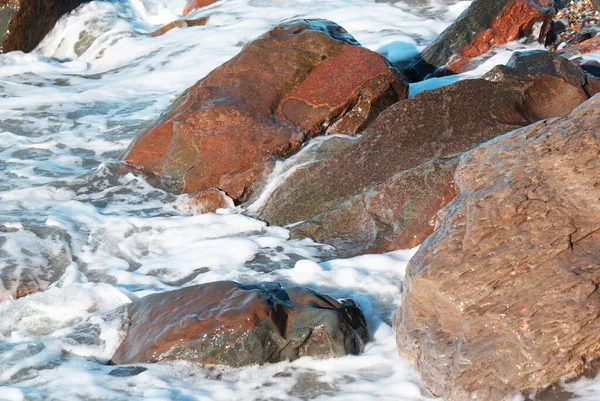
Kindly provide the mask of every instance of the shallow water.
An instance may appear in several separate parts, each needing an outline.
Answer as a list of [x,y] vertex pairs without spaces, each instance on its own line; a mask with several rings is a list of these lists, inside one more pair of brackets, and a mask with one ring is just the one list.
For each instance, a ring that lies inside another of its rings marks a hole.
[[[290,240],[287,230],[245,216],[240,208],[189,217],[186,196],[175,196],[158,189],[115,163],[139,131],[160,114],[179,93],[235,54],[252,39],[285,19],[314,17],[332,19],[353,34],[362,44],[395,60],[408,59],[446,27],[470,1],[272,0],[226,0],[196,12],[193,17],[210,16],[207,26],[173,30],[157,38],[148,34],[181,15],[185,0],[122,0],[90,2],[63,19],[32,54],[16,52],[0,55],[0,262],[1,278],[8,288],[12,276],[28,269],[54,283],[47,291],[0,304],[0,400],[346,400],[431,400],[410,365],[398,358],[390,325],[391,313],[399,306],[405,265],[415,250],[322,262],[333,250],[307,240]],[[294,362],[239,369],[207,369],[184,363],[145,364],[123,367],[105,365],[124,334],[119,330],[123,305],[147,294],[218,280],[233,280],[243,283],[280,280],[285,286],[305,285],[336,297],[353,297],[365,311],[373,340],[362,355],[322,361],[305,358]],[[411,87],[411,93],[482,74],[493,65],[504,62],[520,44],[510,44],[476,71],[461,76],[434,80]],[[600,391],[600,382],[590,380],[579,386],[577,392],[591,401]],[[9,297],[11,291],[0,290],[0,298]]]

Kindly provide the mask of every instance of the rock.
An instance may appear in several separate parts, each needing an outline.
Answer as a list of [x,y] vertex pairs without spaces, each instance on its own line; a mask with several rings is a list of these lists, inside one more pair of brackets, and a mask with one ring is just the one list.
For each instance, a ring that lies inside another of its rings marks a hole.
[[598,13],[591,0],[576,0],[574,1],[565,1],[565,7],[558,11],[555,18],[553,29],[557,35],[552,38],[552,46],[553,50],[563,46],[571,46],[583,40],[588,39],[595,34],[598,27]]
[[62,230],[54,227],[32,225],[19,227],[8,225],[0,224],[0,252],[3,256],[3,264],[0,268],[0,302],[10,299],[21,298],[45,290],[52,284],[59,280],[73,260],[69,244],[70,240],[69,234]]
[[188,4],[186,6],[183,11],[183,16],[185,16],[195,11],[200,8],[216,3],[219,0],[190,0]]
[[224,192],[216,189],[209,189],[207,190],[187,195],[181,195],[185,198],[182,202],[178,202],[176,207],[181,210],[190,215],[195,215],[207,213],[213,213],[220,209],[234,208],[233,200],[227,196]]
[[440,212],[441,225],[423,244],[409,264],[404,284],[402,307],[393,319],[400,353],[416,363],[425,384],[435,394],[454,401],[475,399],[500,401],[518,391],[529,392],[558,382],[561,378],[580,375],[600,352],[600,297],[597,289],[600,278],[600,187],[597,182],[600,175],[600,96],[595,96],[566,117],[542,122],[517,130],[487,143],[462,156],[455,177],[460,194]]
[[171,30],[175,28],[179,28],[195,26],[201,26],[206,25],[207,21],[208,21],[208,17],[202,17],[197,19],[187,20],[177,20],[165,25],[157,30],[151,33],[152,37],[160,36]]
[[[470,6],[458,19],[443,32],[403,71],[407,78],[414,81],[422,80],[429,74],[442,67],[449,73],[459,73],[470,69],[468,64],[470,60],[487,52],[494,46],[504,44],[530,35],[536,22],[550,24],[552,20],[552,15],[556,12],[554,0],[476,0]],[[539,38],[540,42],[544,42],[546,38]]]
[[248,45],[238,55],[215,70],[186,91],[169,110],[135,140],[125,156],[124,161],[160,178],[173,190],[189,193],[217,187],[239,203],[248,197],[257,181],[270,171],[276,158],[285,157],[297,151],[305,141],[326,131],[352,135],[369,123],[382,110],[396,101],[407,97],[407,86],[402,77],[378,54],[362,47],[340,26],[325,20],[297,20],[280,25]]
[[590,0],[592,4],[596,9],[596,10],[600,10],[600,0]]
[[567,46],[562,49],[557,51],[557,53],[567,58],[571,58],[579,55],[596,52],[600,49],[600,35],[594,35],[589,39],[582,41],[570,46]]
[[368,253],[383,253],[391,250],[411,248],[417,246],[433,231],[437,222],[436,213],[456,195],[453,177],[457,159],[444,160],[434,159],[413,168],[401,171],[382,182],[352,197],[332,210],[323,211],[307,221],[294,226],[292,230],[294,237],[310,237],[318,242],[327,243],[335,247],[335,255],[343,257],[348,257]]
[[412,98],[395,104],[382,113],[364,132],[359,140],[329,159],[298,168],[266,199],[257,216],[274,225],[288,225],[303,222],[290,227],[295,236],[309,236],[317,241],[335,245],[337,255],[346,257],[363,253],[391,251],[416,246],[434,230],[436,212],[453,197],[452,162],[447,160],[501,134],[545,118],[563,116],[587,99],[588,79],[583,71],[555,53],[541,51],[515,55],[506,66],[496,67],[480,80],[466,80],[431,91],[423,92]]
[[587,73],[591,75],[596,77],[600,77],[600,62],[593,60],[587,60],[580,64],[578,64],[580,68],[581,68]]
[[128,314],[130,321],[126,337],[112,357],[112,362],[118,364],[183,360],[209,365],[240,366],[292,360],[305,356],[325,358],[361,353],[369,337],[364,317],[359,307],[351,300],[338,301],[304,288],[283,289],[276,283],[257,285],[242,285],[228,281],[222,281],[193,286],[174,291],[147,296],[130,304]]
[[0,52],[4,53],[6,52],[18,50],[25,52],[29,52],[34,49],[47,33],[49,33],[60,17],[72,11],[87,0],[50,0],[46,1],[30,0],[0,0]]

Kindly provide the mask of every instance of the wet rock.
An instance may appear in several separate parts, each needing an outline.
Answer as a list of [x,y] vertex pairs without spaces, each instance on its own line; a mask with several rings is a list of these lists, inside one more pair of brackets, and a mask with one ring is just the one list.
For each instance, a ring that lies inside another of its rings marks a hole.
[[213,213],[220,209],[233,208],[234,206],[233,200],[227,196],[224,192],[216,189],[209,189],[207,190],[188,195],[181,195],[187,198],[183,201],[178,203],[176,207],[187,214],[194,215],[209,213]]
[[415,362],[427,387],[434,393],[448,400],[502,400],[518,391],[529,392],[558,382],[562,377],[580,375],[600,352],[600,297],[598,291],[600,280],[600,188],[597,184],[600,173],[600,96],[596,96],[563,118],[541,122],[515,131],[487,143],[462,156],[455,177],[460,194],[442,210],[440,227],[426,240],[409,264],[404,285],[402,307],[395,316],[394,323],[400,353]]
[[498,135],[549,117],[564,116],[588,98],[589,80],[581,69],[556,54],[541,51],[515,55],[506,66],[496,67],[479,80],[466,80],[432,91],[423,92],[412,98],[395,104],[382,113],[358,141],[329,159],[298,168],[266,200],[258,216],[272,224],[287,225],[302,222],[290,228],[296,236],[309,236],[318,241],[334,245],[339,256],[347,256],[372,252],[381,252],[413,247],[423,241],[434,230],[436,212],[453,197],[452,158]]
[[[424,79],[427,75],[442,67],[449,73],[459,73],[470,69],[469,60],[488,52],[493,46],[504,44],[531,35],[535,24],[539,23],[549,25],[552,21],[552,15],[556,12],[554,0],[476,0],[471,5],[458,19],[443,32],[403,72],[411,80],[416,81]],[[546,37],[540,37],[540,42],[544,42]],[[541,31],[547,33],[546,29]]]
[[210,365],[240,366],[292,360],[305,356],[325,358],[361,353],[368,338],[368,333],[364,317],[359,307],[351,300],[338,301],[304,288],[283,289],[276,283],[257,285],[241,285],[233,282],[223,281],[188,287],[180,290],[147,296],[129,305],[128,314],[130,321],[126,337],[113,356],[112,363],[123,364],[172,360],[184,360]]
[[590,53],[597,52],[600,48],[600,35],[594,35],[589,39],[578,42],[572,45],[568,45],[562,49],[558,50],[557,53],[565,57],[570,58],[580,55]]
[[188,4],[186,6],[183,11],[183,16],[185,16],[195,11],[200,8],[216,3],[219,0],[190,0]]
[[34,49],[37,45],[54,26],[60,17],[72,11],[87,0],[51,0],[47,1],[25,0],[0,0],[0,52],[6,52],[18,50],[25,52],[29,52]]
[[0,302],[9,299],[21,298],[47,289],[49,285],[59,280],[73,260],[69,245],[70,237],[66,232],[55,227],[41,226],[4,225],[0,224]]
[[202,17],[197,19],[189,20],[177,20],[165,25],[157,30],[151,33],[152,37],[160,36],[171,30],[175,28],[180,28],[196,26],[201,26],[206,25],[207,21],[208,21],[208,17]]
[[306,140],[325,131],[347,134],[354,134],[373,119],[382,109],[407,96],[407,87],[401,76],[379,55],[360,46],[342,27],[325,20],[297,20],[280,25],[248,45],[238,55],[215,70],[186,91],[167,112],[135,140],[125,156],[125,162],[157,176],[173,190],[189,193],[217,187],[237,202],[244,200],[251,192],[256,182],[270,171],[276,158],[286,157],[299,149]]

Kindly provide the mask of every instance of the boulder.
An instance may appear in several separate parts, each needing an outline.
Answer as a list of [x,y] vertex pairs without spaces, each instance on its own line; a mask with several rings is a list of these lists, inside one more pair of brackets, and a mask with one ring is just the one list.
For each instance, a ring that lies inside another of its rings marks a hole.
[[169,110],[135,140],[125,155],[124,161],[160,178],[172,190],[188,193],[214,188],[220,189],[237,202],[247,198],[258,180],[269,172],[277,158],[285,157],[297,151],[305,141],[326,131],[353,135],[370,122],[378,113],[398,100],[406,98],[408,89],[403,77],[388,64],[385,58],[360,46],[343,28],[327,20],[296,20],[278,26],[249,44],[236,56],[199,81],[175,101]]
[[409,264],[403,288],[402,306],[394,318],[398,349],[402,355],[415,362],[426,386],[435,394],[451,401],[474,400],[501,401],[519,391],[527,393],[557,383],[561,378],[579,376],[600,353],[600,292],[600,187],[597,182],[600,175],[600,94],[580,106],[567,117],[545,121],[512,132],[487,143],[462,156],[455,175],[459,195],[440,212],[441,225],[423,244]]
[[380,252],[413,247],[422,242],[434,229],[436,212],[453,197],[453,164],[449,159],[501,134],[545,118],[563,116],[589,98],[589,82],[584,72],[564,58],[550,52],[538,51],[514,55],[507,65],[494,68],[481,79],[460,81],[452,85],[421,93],[410,99],[395,104],[382,113],[364,132],[360,139],[329,159],[298,168],[266,199],[257,216],[275,225],[288,225],[303,222],[290,227],[295,236],[309,236],[318,241],[334,245],[338,255],[346,257],[363,253]]
[[[416,81],[424,79],[427,75],[442,67],[448,73],[459,73],[470,69],[469,64],[470,60],[487,52],[494,46],[504,44],[532,34],[535,23],[545,23],[548,27],[552,22],[552,16],[556,11],[554,0],[475,0],[466,11],[460,15],[458,19],[437,37],[403,72],[411,80]],[[539,37],[540,42],[544,42],[546,37]],[[548,31],[543,29],[542,36]]]
[[128,307],[129,324],[127,335],[111,359],[113,363],[120,364],[174,360],[184,360],[209,365],[226,365],[235,367],[291,360],[306,356],[325,358],[361,353],[369,337],[364,317],[359,307],[351,300],[347,299],[338,301],[304,288],[283,289],[276,283],[256,285],[242,285],[228,281],[223,281],[188,287],[179,290],[147,296],[131,303]]
[[19,50],[25,52],[29,52],[36,47],[46,34],[50,32],[60,17],[72,11],[87,0],[50,0],[46,1],[30,0],[0,0],[0,52],[4,53],[6,52]]

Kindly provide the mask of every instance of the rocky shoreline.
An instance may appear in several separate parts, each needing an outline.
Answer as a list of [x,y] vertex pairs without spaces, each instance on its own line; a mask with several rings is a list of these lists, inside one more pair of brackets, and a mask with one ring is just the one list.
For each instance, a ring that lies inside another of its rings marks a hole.
[[[382,55],[363,47],[344,27],[325,19],[294,19],[275,26],[181,94],[162,115],[139,134],[122,157],[120,168],[146,176],[168,192],[189,195],[188,213],[213,213],[224,208],[252,209],[255,216],[273,226],[286,226],[295,238],[309,238],[333,247],[332,257],[348,257],[421,247],[409,263],[402,289],[402,304],[395,314],[393,324],[399,353],[413,363],[429,392],[450,401],[477,400],[502,401],[519,394],[534,397],[543,390],[591,372],[593,360],[600,356],[600,233],[600,192],[600,67],[578,56],[599,51],[597,1],[511,0],[477,0],[414,59],[396,66]],[[234,367],[290,361],[303,357],[330,358],[363,353],[372,329],[355,299],[338,299],[308,288],[265,282],[246,285],[232,281],[218,281],[145,296],[113,312],[122,316],[121,341],[108,363],[121,365],[184,361],[206,366]],[[409,97],[409,83],[464,73],[480,66],[487,51],[515,41],[539,42],[539,50],[514,53],[506,65],[497,65],[480,78],[462,80]],[[69,256],[61,266],[2,273],[6,299],[26,297],[49,288],[67,271]],[[45,33],[19,44],[18,33],[30,25],[29,1],[1,6],[10,11],[2,49],[30,51]],[[160,36],[172,30],[206,24],[210,17],[198,17],[197,11],[216,2],[191,1],[184,11],[185,18],[171,23],[151,35]],[[318,149],[278,177],[276,163],[289,161],[313,144],[318,137]],[[58,4],[47,13],[42,33],[78,4]]]

